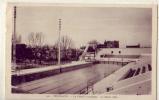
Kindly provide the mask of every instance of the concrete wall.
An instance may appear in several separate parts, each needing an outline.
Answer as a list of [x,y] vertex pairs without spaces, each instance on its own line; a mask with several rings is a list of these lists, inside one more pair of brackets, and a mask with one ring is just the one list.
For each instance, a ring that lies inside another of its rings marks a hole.
[[[96,56],[96,59],[100,59],[100,55],[107,54],[109,54],[112,55],[110,54],[115,55],[136,55],[147,54],[151,54],[151,48],[104,48],[106,49],[101,49]],[[119,53],[120,50],[121,53]],[[112,52],[113,50],[113,54]]]
[[116,94],[131,95],[138,95],[151,94],[151,80],[147,80],[133,85],[132,85],[119,89],[115,91],[110,92],[109,94]]
[[88,67],[92,65],[92,63],[90,62],[86,62],[88,63],[80,63],[82,64],[78,63],[80,64],[70,65],[65,66],[67,65],[62,65],[64,66],[60,68],[62,69],[58,68],[54,69],[54,68],[44,71],[41,71],[34,73],[23,74],[18,76],[15,74],[14,73],[11,77],[12,85],[16,85],[18,84],[27,82],[43,78],[50,76],[56,75],[57,74],[64,73],[69,71],[76,70],[82,68]]
[[[142,80],[144,76],[145,77],[147,78],[148,76],[148,79],[152,79],[150,78],[151,76],[150,74],[151,72],[145,74],[146,76],[141,75],[134,77],[134,80],[132,80],[132,78],[130,78],[130,79],[119,82],[119,80],[126,74],[124,73],[128,73],[126,72],[131,68],[135,69],[139,67],[145,66],[151,62],[150,59],[146,60],[144,59],[140,59],[140,61],[130,63],[120,69],[114,73],[110,75],[102,80],[96,83],[93,88],[95,93],[99,94],[101,93],[105,93],[108,87],[113,87],[114,89],[114,90],[121,87],[125,86],[125,84],[129,85],[130,80],[134,81],[132,82],[137,81],[138,83],[141,78]],[[114,92],[116,91],[112,92],[115,94],[115,93],[117,94],[121,92]],[[133,86],[137,88],[138,85]],[[136,81],[136,77],[138,77],[137,79]],[[120,83],[118,86],[118,82]],[[122,90],[120,91],[124,91],[126,90]],[[143,82],[142,86],[144,84]],[[147,84],[146,82],[145,84]],[[132,91],[134,91],[133,89]],[[109,93],[108,91],[107,93]],[[127,82],[124,82],[125,81]],[[129,88],[128,89],[129,91]]]

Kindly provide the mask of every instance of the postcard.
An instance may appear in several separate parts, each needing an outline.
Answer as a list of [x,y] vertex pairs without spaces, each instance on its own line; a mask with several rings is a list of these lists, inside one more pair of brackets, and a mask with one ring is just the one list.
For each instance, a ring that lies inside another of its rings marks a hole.
[[157,67],[156,63],[157,33],[157,6],[152,4],[144,4],[134,5],[128,4],[124,5],[112,4],[63,4],[23,3],[7,3],[6,14],[7,27],[6,38],[6,100],[13,100],[69,100],[80,99],[84,100],[90,99],[113,100],[111,99],[121,100],[125,99],[134,100],[156,100],[156,71]]

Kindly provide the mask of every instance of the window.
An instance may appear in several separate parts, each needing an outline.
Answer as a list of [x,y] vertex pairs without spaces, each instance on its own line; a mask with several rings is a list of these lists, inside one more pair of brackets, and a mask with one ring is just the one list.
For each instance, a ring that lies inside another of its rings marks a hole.
[[146,69],[144,65],[142,68],[142,73],[145,73]]
[[101,58],[103,58],[103,55],[100,55]]
[[121,52],[122,51],[119,51],[119,55]]
[[133,76],[135,72],[135,69],[130,69],[128,73],[123,79],[125,79],[129,78]]
[[152,69],[151,65],[149,63],[148,65],[148,70],[151,71]]
[[107,56],[105,53],[104,57],[106,58]]
[[139,74],[140,72],[140,68],[138,68],[135,74],[135,76]]
[[106,90],[108,92],[114,89],[112,88],[114,87],[107,87]]

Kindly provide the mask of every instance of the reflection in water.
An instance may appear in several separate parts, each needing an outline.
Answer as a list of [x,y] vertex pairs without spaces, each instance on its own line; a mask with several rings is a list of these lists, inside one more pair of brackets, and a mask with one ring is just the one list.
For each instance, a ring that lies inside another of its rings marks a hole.
[[79,76],[80,76],[80,80],[84,82],[81,84],[86,84],[86,87],[84,88],[83,86],[83,90],[84,89],[92,85],[104,78],[116,71],[117,69],[121,68],[121,65],[107,64],[95,64],[97,65],[93,65],[90,67],[85,68],[83,69],[77,70],[76,75]]
[[[61,84],[65,85],[66,84],[76,84],[74,85],[70,85],[70,87],[69,88],[65,90],[65,88],[61,87],[59,87],[60,92],[59,93],[61,94],[66,93],[70,94],[69,93],[75,94],[76,92],[77,94],[82,93],[86,93],[88,92],[88,88],[91,87],[91,86],[105,77],[109,75],[118,69],[121,68],[121,65],[109,64],[94,64],[96,65],[92,65],[92,66],[80,69],[65,73],[61,74],[61,79],[63,75],[64,76],[65,76],[69,75],[68,80],[72,79],[71,82],[69,81],[64,84],[63,81]],[[52,93],[52,91],[48,91],[47,93]]]

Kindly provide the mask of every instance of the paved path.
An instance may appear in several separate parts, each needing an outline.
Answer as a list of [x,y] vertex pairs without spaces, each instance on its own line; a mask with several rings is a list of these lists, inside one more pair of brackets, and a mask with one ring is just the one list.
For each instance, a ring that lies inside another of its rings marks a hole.
[[19,75],[17,76],[23,75],[37,73],[51,70],[55,70],[61,68],[73,67],[74,66],[88,64],[92,62],[78,61],[77,61],[75,62],[70,63],[63,65],[62,64],[59,68],[59,65],[46,66],[38,68],[26,69],[17,71],[13,71],[12,74],[13,75]]

